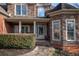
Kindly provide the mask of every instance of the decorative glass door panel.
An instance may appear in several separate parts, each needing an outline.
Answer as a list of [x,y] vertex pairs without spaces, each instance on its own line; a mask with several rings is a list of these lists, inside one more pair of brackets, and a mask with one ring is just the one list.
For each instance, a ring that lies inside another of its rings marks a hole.
[[45,37],[47,34],[47,30],[46,25],[39,24],[38,26],[37,24],[37,39],[45,39]]

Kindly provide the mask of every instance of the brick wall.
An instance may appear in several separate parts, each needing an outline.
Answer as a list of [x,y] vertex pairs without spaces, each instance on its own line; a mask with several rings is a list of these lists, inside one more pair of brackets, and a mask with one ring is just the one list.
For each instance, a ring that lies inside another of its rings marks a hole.
[[77,44],[69,44],[71,45],[67,44],[69,45],[64,45],[63,47],[63,51],[70,53],[79,54],[79,45]]
[[3,21],[4,19],[2,15],[0,13],[0,33],[3,33]]
[[13,28],[10,24],[5,21],[6,16],[5,16],[1,14],[0,15],[0,33],[10,33],[14,30],[11,29]]
[[5,22],[5,26],[4,24],[6,31],[6,33],[13,33],[14,32],[14,28],[13,24]]
[[7,11],[11,16],[14,15],[14,11],[15,7],[14,4],[8,4],[8,8]]

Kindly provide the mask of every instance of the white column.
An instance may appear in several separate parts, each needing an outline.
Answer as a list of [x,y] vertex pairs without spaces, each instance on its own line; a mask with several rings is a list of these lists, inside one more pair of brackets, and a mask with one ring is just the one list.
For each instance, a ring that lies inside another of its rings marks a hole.
[[21,21],[19,21],[19,33],[21,33]]
[[36,34],[36,21],[34,21],[34,34]]

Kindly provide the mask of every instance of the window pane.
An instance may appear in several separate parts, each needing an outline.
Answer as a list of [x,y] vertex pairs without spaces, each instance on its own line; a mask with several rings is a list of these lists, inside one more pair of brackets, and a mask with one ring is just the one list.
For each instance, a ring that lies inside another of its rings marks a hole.
[[43,7],[39,7],[38,10],[38,16],[40,17],[44,17],[45,15],[45,9]]
[[60,39],[59,34],[59,32],[54,32],[54,39]]
[[16,5],[16,15],[21,15],[21,5]]
[[70,31],[74,31],[74,22],[68,22],[67,28],[68,26],[67,30]]
[[24,33],[24,29],[25,29],[22,25],[21,32]]
[[22,5],[22,15],[26,15],[26,5]]
[[60,22],[56,21],[54,23],[54,29],[59,29],[59,23]]
[[26,25],[25,29],[25,33],[28,33],[28,27]]
[[39,35],[43,35],[43,27],[39,27]]
[[73,40],[74,40],[74,32],[68,32],[68,39]]
[[28,27],[26,26],[22,26],[22,28],[21,32],[24,33],[28,33]]
[[60,38],[60,21],[53,21],[53,34],[54,38],[52,39],[56,40],[59,40]]
[[67,20],[67,38],[68,36],[67,40],[74,40],[74,33],[75,35],[74,30],[75,23],[74,25],[74,20]]

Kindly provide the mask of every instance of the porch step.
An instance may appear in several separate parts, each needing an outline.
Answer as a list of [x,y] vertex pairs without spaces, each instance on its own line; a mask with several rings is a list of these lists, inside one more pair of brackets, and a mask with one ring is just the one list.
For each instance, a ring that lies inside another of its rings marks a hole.
[[36,40],[36,45],[41,46],[51,46],[49,42],[50,41],[44,40]]

